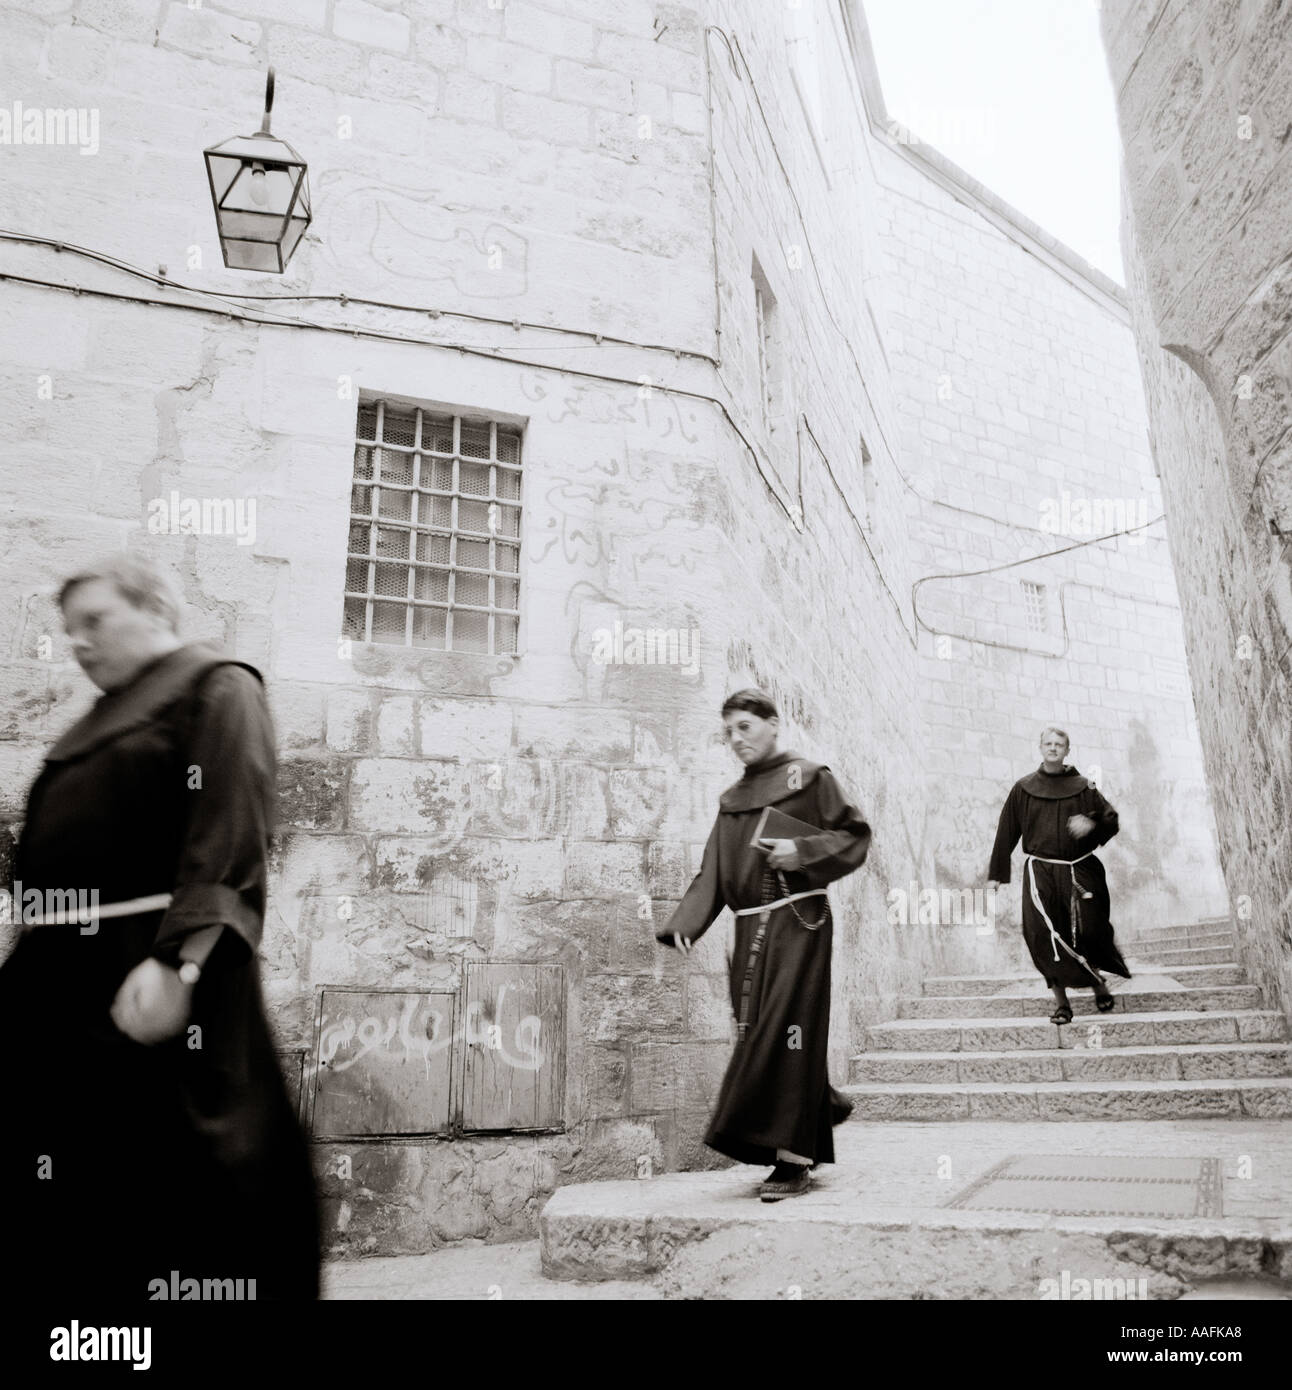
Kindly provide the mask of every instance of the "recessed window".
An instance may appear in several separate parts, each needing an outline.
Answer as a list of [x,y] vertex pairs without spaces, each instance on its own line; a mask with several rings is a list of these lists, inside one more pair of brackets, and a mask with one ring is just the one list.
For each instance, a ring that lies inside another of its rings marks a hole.
[[876,487],[872,456],[863,438],[860,443],[864,506],[864,517],[863,522],[865,529],[870,530],[873,526],[876,492]]
[[1022,580],[1023,601],[1027,627],[1030,632],[1043,633],[1048,632],[1048,618],[1046,598],[1046,587],[1042,584]]
[[484,418],[436,412],[380,400],[364,400],[359,406],[344,601],[344,635],[358,641],[481,653],[514,653],[518,645],[521,518],[521,432],[516,426]]
[[823,134],[824,130],[817,29],[819,0],[786,0],[787,44],[791,60],[790,71],[804,109],[818,134]]
[[765,435],[771,437],[780,425],[783,411],[782,362],[779,319],[776,299],[756,257],[752,266],[761,422]]

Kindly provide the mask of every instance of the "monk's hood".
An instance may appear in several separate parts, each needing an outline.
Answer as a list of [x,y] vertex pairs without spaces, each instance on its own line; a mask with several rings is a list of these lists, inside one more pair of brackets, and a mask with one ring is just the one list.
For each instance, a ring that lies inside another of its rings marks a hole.
[[719,803],[721,812],[734,813],[763,808],[795,795],[810,785],[825,766],[806,759],[791,751],[777,754],[754,767],[747,768],[741,779],[723,792]]
[[1020,779],[1017,785],[1030,795],[1047,800],[1057,800],[1075,796],[1087,788],[1091,783],[1074,768],[1066,764],[1058,774],[1048,774],[1042,768]]
[[259,671],[244,662],[237,661],[207,642],[193,642],[180,647],[152,662],[127,685],[119,690],[103,694],[87,714],[61,736],[46,755],[46,762],[67,761],[78,758],[129,730],[151,722],[164,709],[182,697],[207,670],[223,664],[241,665],[262,681]]

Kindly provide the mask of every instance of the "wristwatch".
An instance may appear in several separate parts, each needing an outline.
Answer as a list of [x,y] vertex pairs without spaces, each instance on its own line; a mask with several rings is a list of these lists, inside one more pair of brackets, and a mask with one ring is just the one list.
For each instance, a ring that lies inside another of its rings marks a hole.
[[201,974],[201,968],[195,961],[183,961],[178,968],[178,974],[181,982],[188,986],[195,985]]

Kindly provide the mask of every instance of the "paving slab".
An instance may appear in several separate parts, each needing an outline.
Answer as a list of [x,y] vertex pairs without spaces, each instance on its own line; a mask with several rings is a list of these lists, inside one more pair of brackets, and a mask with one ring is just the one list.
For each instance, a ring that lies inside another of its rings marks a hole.
[[476,1241],[455,1243],[426,1254],[329,1261],[324,1265],[322,1297],[326,1300],[365,1301],[412,1300],[648,1300],[663,1297],[649,1281],[586,1283],[548,1280],[542,1273],[539,1240],[526,1241],[488,1244]]
[[[835,1130],[838,1163],[817,1170],[810,1193],[778,1203],[762,1204],[755,1195],[766,1170],[739,1165],[716,1172],[668,1174],[649,1180],[581,1184],[557,1190],[539,1219],[544,1271],[554,1278],[652,1279],[665,1296],[688,1298],[1041,1298],[1064,1277],[1116,1282],[1122,1297],[1177,1298],[1222,1279],[1239,1288],[1292,1290],[1292,1125],[1278,1120],[1190,1120],[848,1125]],[[1214,1160],[1220,1217],[1080,1216],[948,1207],[949,1203],[1011,1157],[1031,1155],[1113,1160],[1148,1157]]]

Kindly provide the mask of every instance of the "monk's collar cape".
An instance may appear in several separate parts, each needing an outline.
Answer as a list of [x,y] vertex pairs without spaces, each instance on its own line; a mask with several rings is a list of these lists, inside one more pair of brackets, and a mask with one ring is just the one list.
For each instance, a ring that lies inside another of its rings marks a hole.
[[791,750],[774,755],[758,764],[746,767],[742,779],[725,790],[720,797],[720,809],[725,812],[739,812],[762,808],[794,795],[810,785],[825,765],[809,761]]
[[261,680],[260,672],[246,663],[234,660],[208,642],[192,642],[184,645],[148,663],[127,686],[103,694],[87,714],[60,737],[46,756],[47,762],[66,761],[78,758],[129,730],[151,722],[164,709],[182,697],[204,671],[223,664],[241,665]]
[[1074,767],[1065,764],[1058,773],[1047,773],[1043,766],[1019,780],[1018,785],[1028,794],[1041,799],[1058,800],[1077,795],[1089,786],[1089,782]]

